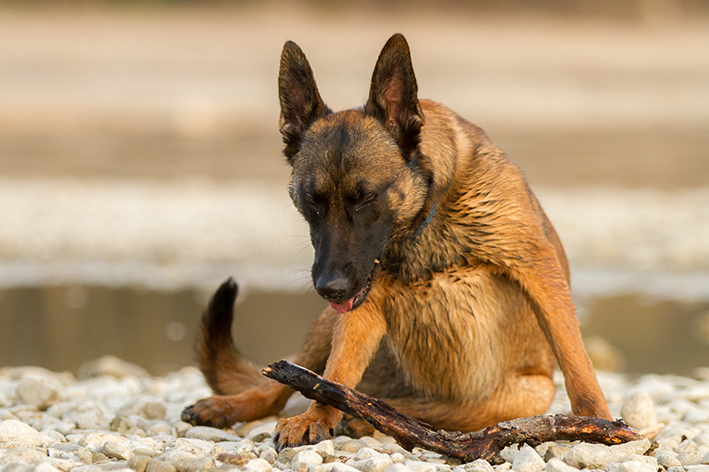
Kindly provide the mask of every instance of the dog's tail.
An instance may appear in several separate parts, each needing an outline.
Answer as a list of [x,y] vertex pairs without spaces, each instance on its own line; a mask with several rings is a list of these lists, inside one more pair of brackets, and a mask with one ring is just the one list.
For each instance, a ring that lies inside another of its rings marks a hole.
[[238,287],[231,277],[220,286],[210,300],[208,307],[202,318],[201,325],[195,343],[195,348],[200,369],[214,393],[221,395],[232,395],[237,394],[264,381],[262,374],[260,369],[242,356],[235,346],[231,333],[231,327],[233,320],[233,310],[238,291]]

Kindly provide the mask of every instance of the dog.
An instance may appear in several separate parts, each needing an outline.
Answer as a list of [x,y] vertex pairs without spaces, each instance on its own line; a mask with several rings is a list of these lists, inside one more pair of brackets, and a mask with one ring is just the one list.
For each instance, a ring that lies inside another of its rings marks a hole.
[[[581,338],[569,284],[569,267],[560,239],[522,175],[482,130],[441,104],[419,98],[408,43],[399,33],[386,42],[374,68],[368,99],[363,107],[334,112],[321,99],[310,65],[300,47],[288,41],[282,51],[278,84],[281,110],[280,129],[292,175],[289,192],[295,206],[309,224],[314,256],[312,279],[316,292],[330,304],[315,322],[294,362],[329,379],[382,399],[401,412],[442,429],[469,432],[510,419],[546,413],[556,391],[551,377],[556,361],[563,372],[574,415],[612,419]],[[194,424],[222,427],[279,413],[293,390],[263,377],[259,369],[238,354],[230,333],[237,286],[230,279],[219,288],[205,313],[196,345],[200,367],[215,394],[185,409],[182,418]],[[313,401],[305,413],[277,422],[275,441],[279,448],[317,442],[330,437],[343,414],[334,408]]]

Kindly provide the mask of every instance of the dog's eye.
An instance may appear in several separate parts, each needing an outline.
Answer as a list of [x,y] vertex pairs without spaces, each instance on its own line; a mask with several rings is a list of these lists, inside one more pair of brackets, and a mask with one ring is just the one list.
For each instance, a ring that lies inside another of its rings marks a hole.
[[355,208],[355,211],[359,211],[359,210],[363,209],[373,203],[377,198],[377,193],[372,193],[374,194],[366,194],[360,199]]
[[303,199],[303,200],[305,204],[311,212],[315,213],[316,215],[320,215],[321,211],[320,212],[320,207],[316,204],[314,198],[310,195],[306,195]]

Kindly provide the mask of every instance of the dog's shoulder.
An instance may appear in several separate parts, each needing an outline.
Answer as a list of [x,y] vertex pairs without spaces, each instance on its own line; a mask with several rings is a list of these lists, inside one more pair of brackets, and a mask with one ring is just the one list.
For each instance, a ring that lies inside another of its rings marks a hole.
[[496,146],[483,129],[464,118],[445,105],[431,100],[420,100],[424,114],[425,122],[421,132],[420,150],[426,165],[434,169],[438,180],[447,182],[447,187],[458,186],[469,190],[480,186],[489,187],[494,184],[526,191],[526,182],[519,168],[509,160],[503,150]]
[[422,142],[427,143],[439,143],[443,139],[453,140],[457,147],[467,147],[472,148],[492,146],[492,142],[483,129],[464,118],[447,106],[438,102],[426,99],[422,99],[420,102],[424,113],[425,123],[422,129]]

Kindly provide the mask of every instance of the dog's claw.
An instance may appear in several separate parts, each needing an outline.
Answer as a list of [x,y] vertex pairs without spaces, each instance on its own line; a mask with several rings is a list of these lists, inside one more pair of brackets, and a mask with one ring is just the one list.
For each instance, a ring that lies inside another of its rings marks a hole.
[[181,414],[182,420],[196,426],[209,426],[217,428],[223,428],[231,426],[235,421],[230,421],[230,416],[226,408],[229,405],[222,405],[221,403],[214,401],[214,397],[204,399],[200,400],[196,403],[185,408]]
[[330,426],[328,421],[322,418],[318,419],[313,419],[301,416],[279,420],[276,426],[276,432],[273,438],[277,451],[280,451],[288,447],[295,447],[303,445],[311,445],[334,437],[334,428]]
[[192,409],[195,405],[190,405],[183,410],[181,414],[181,420],[188,423],[193,424],[194,418],[192,413]]

